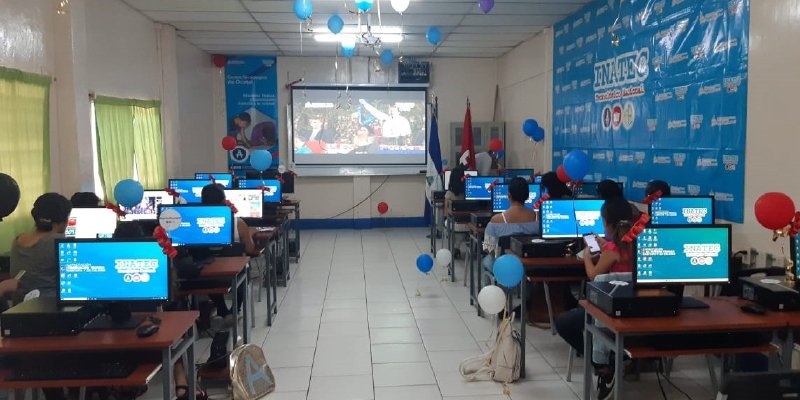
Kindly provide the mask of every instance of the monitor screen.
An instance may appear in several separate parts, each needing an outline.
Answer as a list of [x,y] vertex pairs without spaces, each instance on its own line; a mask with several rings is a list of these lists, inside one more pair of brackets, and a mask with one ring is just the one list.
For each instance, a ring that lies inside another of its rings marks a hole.
[[534,179],[534,183],[540,184],[542,180],[542,176],[540,175],[541,176],[536,176]]
[[[525,207],[530,209],[534,209],[534,203],[536,203],[541,195],[541,187],[539,184],[531,183],[529,186],[529,195],[528,199],[525,203]],[[539,211],[536,208],[535,211]]]
[[[599,198],[598,187],[598,183],[594,182],[585,182],[573,188],[573,193],[574,197],[586,197]],[[619,182],[615,182],[618,187],[619,187],[620,191],[624,192],[624,187],[623,183]]]
[[280,181],[276,179],[240,179],[237,184],[238,188],[255,189],[260,189],[264,186],[267,190],[263,190],[263,202],[268,203],[280,203],[282,198],[281,187]]
[[203,188],[213,182],[211,180],[185,179],[169,179],[169,185],[170,189],[174,190],[189,204],[201,204],[201,193]]
[[794,273],[796,277],[800,277],[800,265],[798,265],[798,256],[800,248],[800,241],[795,237],[790,239],[790,256],[794,266]]
[[222,185],[227,189],[233,188],[233,175],[230,173],[206,173],[200,172],[195,174],[195,179],[202,180],[209,180],[213,177],[214,182],[218,183]]
[[601,216],[601,209],[604,203],[604,200],[591,199],[574,199],[574,210],[578,236],[583,236],[587,234],[594,233],[600,235],[604,235],[604,229]]
[[59,287],[59,300],[68,302],[95,301],[165,301],[169,299],[169,268],[168,259],[155,239],[105,239],[101,240],[59,239],[56,242],[60,276]]
[[500,183],[504,183],[504,178],[497,176],[467,176],[465,184],[465,200],[492,200],[490,189],[490,186],[495,182]]
[[649,207],[649,213],[651,216],[651,224],[656,225],[710,225],[714,223],[714,202],[713,197],[709,196],[699,197],[677,197],[666,197],[654,200]]
[[[448,190],[449,188],[449,182],[452,171],[448,171],[450,170],[444,172],[444,190]],[[468,170],[464,172],[466,177],[466,175],[473,176],[478,176],[478,171],[470,170]]]
[[226,246],[231,244],[233,240],[233,233],[235,228],[232,210],[227,205],[161,205],[159,209],[159,223],[165,230],[175,246]]
[[534,169],[507,169],[503,171],[503,175],[506,180],[512,179],[516,177],[520,177],[525,179],[531,181],[532,177],[534,174]]
[[492,193],[492,211],[496,213],[506,211],[510,206],[510,201],[508,198],[508,192],[509,184],[498,184],[494,186]]
[[244,218],[262,218],[263,214],[263,197],[261,189],[226,189],[225,192],[226,199],[230,201],[235,206],[237,210],[236,216]]
[[668,226],[648,227],[638,236],[634,243],[635,271],[634,279],[638,284],[702,283],[725,283],[729,281],[729,265],[731,233],[730,225],[712,225],[708,226]]
[[73,208],[70,213],[65,232],[65,237],[83,239],[111,238],[116,228],[118,216],[113,210],[105,208]]
[[573,200],[563,199],[565,200],[548,200],[543,202],[541,208],[541,230],[542,238],[577,238],[577,225]]
[[168,192],[161,190],[145,190],[142,201],[139,205],[129,208],[122,206],[119,207],[127,214],[120,219],[123,221],[150,220],[156,220],[157,218],[158,206],[162,204],[169,205],[174,204],[174,199]]

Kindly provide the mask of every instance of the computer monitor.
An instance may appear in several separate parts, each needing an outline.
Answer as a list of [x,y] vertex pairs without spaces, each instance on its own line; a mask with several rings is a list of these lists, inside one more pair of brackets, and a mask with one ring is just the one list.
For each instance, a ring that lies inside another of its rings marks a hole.
[[294,193],[295,179],[295,174],[289,171],[282,173],[281,175],[283,179],[283,183],[281,184],[281,188],[282,194],[287,194]]
[[533,181],[535,183],[540,184],[542,180],[542,176],[540,175],[538,176],[536,176]]
[[465,200],[490,200],[492,199],[490,187],[494,183],[504,183],[504,178],[499,176],[467,176],[465,183]]
[[[450,170],[444,172],[444,189],[446,192],[449,188],[449,182],[452,171],[448,171]],[[474,170],[467,170],[464,172],[465,176],[469,175],[470,176],[478,176],[478,171]]]
[[503,175],[506,180],[509,180],[518,177],[524,178],[530,182],[534,173],[534,169],[507,169],[503,171]]
[[65,237],[83,239],[111,238],[117,226],[118,217],[114,210],[103,208],[98,208],[73,208],[70,213],[65,232]]
[[634,242],[634,282],[641,285],[692,284],[715,284],[728,283],[730,279],[729,271],[731,236],[731,225],[690,226],[673,225],[646,227]]
[[[597,189],[599,184],[596,182],[584,182],[581,184],[576,186],[573,190],[573,194],[575,198],[583,197],[598,198],[600,197]],[[621,192],[625,191],[624,190],[624,186],[622,182],[615,182]]]
[[529,186],[529,195],[528,199],[525,203],[525,207],[532,209],[536,211],[540,211],[534,208],[535,203],[538,201],[541,195],[541,184],[531,183],[527,186]]
[[263,191],[263,203],[280,203],[282,199],[281,184],[279,180],[275,179],[240,179],[237,183],[238,188],[255,189],[260,189],[263,187],[267,188],[268,190]]
[[122,206],[119,207],[127,214],[119,219],[122,221],[132,221],[149,220],[153,221],[157,220],[158,206],[162,204],[169,205],[174,204],[174,198],[168,192],[161,190],[145,190],[142,200],[139,204],[133,207],[129,208]]
[[794,268],[793,272],[796,277],[800,278],[800,265],[798,265],[798,254],[800,254],[800,240],[793,236],[790,240],[790,255]]
[[197,204],[201,203],[201,195],[203,187],[204,187],[213,183],[210,179],[205,180],[193,179],[169,179],[169,188],[175,191],[189,204]]
[[233,188],[233,174],[229,173],[211,173],[199,172],[195,174],[195,179],[202,180],[209,180],[212,178],[217,183],[221,184],[227,189]]
[[508,198],[508,191],[509,185],[504,183],[495,185],[492,191],[492,212],[498,213],[506,211],[510,206],[510,201]]
[[236,207],[237,211],[236,216],[243,218],[263,218],[263,195],[261,189],[238,189],[226,189],[225,192],[226,199],[232,203]]
[[97,318],[87,329],[105,329],[132,328],[138,325],[143,318],[131,319],[130,310],[130,303],[135,302],[155,303],[168,301],[170,297],[169,286],[169,261],[155,238],[142,238],[140,239],[56,239],[55,249],[58,261],[59,281],[59,302],[63,304],[78,304],[97,303],[107,306],[108,318]]
[[575,199],[573,202],[578,237],[593,233],[600,235],[604,235],[604,229],[601,214],[601,209],[605,201],[596,199]]
[[714,224],[714,198],[711,196],[676,196],[672,197],[665,197],[654,200],[649,206],[649,211],[652,225],[709,225]]
[[541,210],[540,221],[542,238],[547,239],[574,238],[578,237],[577,230],[577,223],[575,217],[574,201],[570,199],[554,199],[544,201],[541,206]]
[[235,226],[235,221],[232,210],[226,205],[187,205],[165,205],[159,206],[159,222],[165,230],[175,246],[213,247],[220,246],[227,246],[232,245]]

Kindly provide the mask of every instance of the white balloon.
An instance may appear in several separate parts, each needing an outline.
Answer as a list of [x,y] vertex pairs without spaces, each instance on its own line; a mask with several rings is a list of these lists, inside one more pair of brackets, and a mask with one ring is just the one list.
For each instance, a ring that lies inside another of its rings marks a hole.
[[488,314],[496,314],[503,310],[506,304],[506,296],[504,291],[500,287],[493,285],[489,285],[480,290],[478,297],[478,302],[484,312]]
[[286,166],[284,164],[280,164],[278,167],[278,171],[281,175],[282,174],[286,172]]
[[393,9],[399,13],[403,13],[407,10],[409,6],[410,0],[391,0],[391,5]]
[[437,251],[435,259],[436,259],[437,264],[441,266],[445,266],[449,265],[452,260],[452,256],[451,252],[447,249],[444,248]]

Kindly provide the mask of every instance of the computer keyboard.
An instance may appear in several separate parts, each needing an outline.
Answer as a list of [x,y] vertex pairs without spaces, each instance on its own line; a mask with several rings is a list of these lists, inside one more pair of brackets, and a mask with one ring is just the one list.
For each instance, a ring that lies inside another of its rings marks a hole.
[[35,362],[26,361],[22,364],[15,366],[6,377],[6,381],[70,380],[105,379],[115,379],[128,377],[138,366],[137,362],[129,360],[118,354],[105,354],[89,355],[83,354],[81,355],[59,355],[40,359]]

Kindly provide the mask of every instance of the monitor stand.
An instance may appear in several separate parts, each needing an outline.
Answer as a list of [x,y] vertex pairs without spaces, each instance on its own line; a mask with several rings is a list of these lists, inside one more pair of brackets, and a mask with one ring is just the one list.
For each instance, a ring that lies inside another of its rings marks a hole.
[[691,297],[682,297],[681,302],[679,308],[682,309],[704,309],[709,308],[709,305],[698,299]]
[[146,316],[132,316],[131,312],[130,305],[123,302],[113,302],[107,305],[105,313],[97,316],[84,327],[85,331],[108,330],[133,330],[145,320]]

